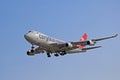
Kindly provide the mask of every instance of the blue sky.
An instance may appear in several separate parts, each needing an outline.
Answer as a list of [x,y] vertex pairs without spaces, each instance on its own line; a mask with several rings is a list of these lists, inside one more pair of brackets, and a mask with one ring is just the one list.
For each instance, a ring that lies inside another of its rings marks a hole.
[[83,33],[87,33],[89,35],[89,39],[102,37],[106,36],[110,36],[116,33],[120,34],[120,1],[118,0],[62,0],[18,0],[20,1],[14,0],[2,0],[4,1],[0,1],[0,27],[1,25],[0,36],[1,36],[0,41],[1,46],[0,47],[1,52],[0,61],[1,65],[0,66],[0,80],[120,80],[120,50],[119,52],[120,44],[120,38],[113,39],[104,41],[97,44],[103,46],[102,48],[89,51],[85,53],[81,54],[66,55],[62,57],[57,57],[57,58],[53,56],[51,58],[47,58],[46,54],[35,55],[34,57],[30,57],[26,55],[26,51],[32,46],[26,42],[23,36],[27,31],[32,30],[36,30],[44,33],[56,38],[61,39],[68,41],[78,41]]

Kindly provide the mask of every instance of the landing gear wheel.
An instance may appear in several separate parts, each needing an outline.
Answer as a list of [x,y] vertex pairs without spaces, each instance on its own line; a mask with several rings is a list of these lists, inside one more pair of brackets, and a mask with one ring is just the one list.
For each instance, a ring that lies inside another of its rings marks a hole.
[[67,53],[64,51],[59,54],[62,56],[66,54]]
[[60,53],[61,56],[66,55],[64,53]]
[[51,57],[50,53],[47,53],[47,56],[50,57]]
[[57,57],[59,56],[56,52],[56,54],[53,55]]

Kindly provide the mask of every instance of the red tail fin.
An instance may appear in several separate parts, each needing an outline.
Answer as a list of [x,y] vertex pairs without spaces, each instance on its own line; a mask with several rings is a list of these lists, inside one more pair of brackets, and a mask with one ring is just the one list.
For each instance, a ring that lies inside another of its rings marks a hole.
[[84,41],[87,40],[88,35],[85,33],[84,33],[80,40],[80,41]]
[[[80,41],[84,41],[87,40],[88,36],[85,32],[82,37],[81,36]],[[77,47],[81,49],[85,47],[81,45],[77,45]]]

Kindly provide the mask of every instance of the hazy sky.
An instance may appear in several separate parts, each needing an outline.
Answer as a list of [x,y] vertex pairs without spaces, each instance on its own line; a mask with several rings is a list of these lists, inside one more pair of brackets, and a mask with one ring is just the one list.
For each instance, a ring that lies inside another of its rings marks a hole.
[[85,53],[68,55],[57,57],[52,56],[51,58],[47,58],[46,52],[45,54],[36,55],[32,57],[26,55],[26,51],[32,46],[26,42],[24,38],[24,34],[28,32],[26,31],[32,30],[36,30],[56,38],[61,39],[68,41],[78,41],[83,33],[87,33],[89,35],[89,39],[110,36],[116,33],[120,34],[120,0],[64,0],[11,0],[1,0],[0,3],[0,37],[1,35],[0,42],[0,55],[0,80],[120,80],[120,39],[119,37],[117,38],[100,42],[96,45],[98,45],[102,46],[102,48],[91,50]]

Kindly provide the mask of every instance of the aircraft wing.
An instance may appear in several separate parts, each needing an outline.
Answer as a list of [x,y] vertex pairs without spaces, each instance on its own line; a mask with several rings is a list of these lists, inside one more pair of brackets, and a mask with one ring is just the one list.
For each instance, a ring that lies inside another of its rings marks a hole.
[[107,37],[95,39],[84,41],[72,42],[70,42],[74,45],[80,45],[84,46],[89,45],[93,45],[98,41],[106,40],[107,39],[114,38],[118,36],[118,34],[115,34],[115,35]]
[[[69,50],[79,48],[78,46],[81,45],[82,46],[91,45],[89,46],[94,46],[97,41],[100,41],[108,39],[117,37],[118,35],[119,34],[115,34],[115,35],[107,37],[102,38],[94,39],[83,41],[70,42],[62,43],[58,44],[60,43],[49,44],[52,45],[54,47],[55,47],[61,50]],[[94,49],[92,48],[80,48],[83,49],[87,49],[85,50]],[[95,46],[95,48],[96,48],[96,47]]]
[[99,41],[108,39],[113,38],[118,36],[118,34],[115,34],[115,35],[108,37],[96,39],[92,39],[92,41]]

